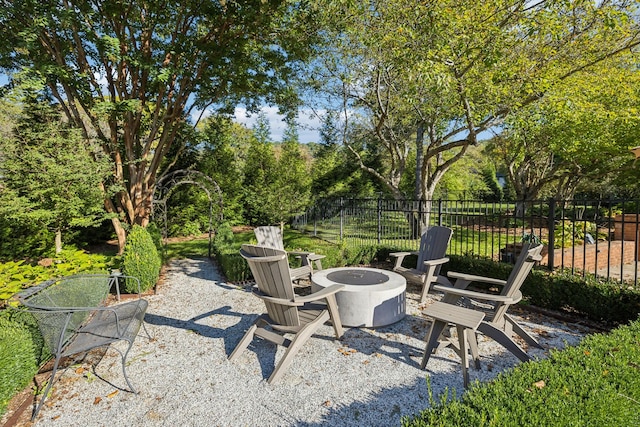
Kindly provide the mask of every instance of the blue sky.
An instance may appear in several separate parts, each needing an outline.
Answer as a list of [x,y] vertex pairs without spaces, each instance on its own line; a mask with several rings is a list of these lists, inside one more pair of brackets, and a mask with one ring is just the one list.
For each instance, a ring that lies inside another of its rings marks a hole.
[[[320,142],[319,131],[321,123],[318,117],[313,114],[311,110],[305,109],[301,109],[297,118],[299,138],[300,143]],[[271,134],[271,140],[275,142],[281,141],[283,133],[287,124],[283,121],[284,116],[278,114],[278,107],[263,107],[261,111],[264,113],[270,124]],[[246,109],[241,107],[236,107],[235,112],[235,121],[243,124],[251,129],[255,123],[257,118],[257,114],[246,117]]]

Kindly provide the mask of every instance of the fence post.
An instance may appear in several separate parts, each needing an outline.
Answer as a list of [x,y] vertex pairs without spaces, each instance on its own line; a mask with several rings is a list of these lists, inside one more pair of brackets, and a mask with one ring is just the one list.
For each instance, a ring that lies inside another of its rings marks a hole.
[[379,245],[381,244],[382,224],[382,201],[380,193],[379,192],[377,203],[377,244]]
[[427,228],[431,225],[425,219],[425,206],[424,199],[420,198],[418,201],[417,214],[417,221],[418,222],[414,221],[414,225],[416,222],[419,229],[414,231],[413,232],[413,238],[421,235],[423,231],[421,225],[424,224]]
[[553,271],[555,267],[554,262],[555,255],[554,251],[555,243],[555,214],[556,202],[554,198],[549,198],[549,211],[547,224],[548,230],[548,251],[547,258],[548,260],[547,267],[549,271]]
[[343,197],[340,197],[340,229],[339,234],[341,242],[343,238],[344,220],[344,201]]
[[317,210],[317,202],[315,202],[313,207],[313,211],[314,230],[314,234],[313,232],[314,237],[317,236],[317,215],[318,217]]
[[438,226],[442,226],[443,208],[443,200],[441,197],[438,201]]

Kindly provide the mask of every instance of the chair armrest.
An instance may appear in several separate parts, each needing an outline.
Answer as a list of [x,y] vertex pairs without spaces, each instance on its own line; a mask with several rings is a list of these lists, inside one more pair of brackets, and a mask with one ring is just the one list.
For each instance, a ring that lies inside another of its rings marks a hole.
[[478,282],[497,285],[503,286],[506,284],[506,280],[491,278],[487,277],[461,273],[453,272],[448,272],[447,276],[451,278],[467,282],[467,286],[471,282]]
[[298,257],[306,256],[307,257],[314,254],[312,252],[304,251],[300,251],[296,250],[298,251],[287,251],[287,253]]
[[409,252],[395,252],[393,253],[389,253],[389,256],[394,257],[404,257],[412,254]]
[[344,289],[345,285],[332,285],[319,291],[306,296],[300,297],[296,297],[296,302],[303,303],[311,302],[320,300],[325,298],[338,292],[343,289]]
[[389,256],[391,257],[395,257],[396,259],[395,266],[394,264],[393,270],[396,270],[402,266],[402,263],[405,257],[411,255],[415,255],[419,254],[415,251],[411,251],[413,252],[398,252],[390,253]]
[[301,306],[305,304],[303,302],[279,298],[269,296],[254,288],[253,294],[264,301],[280,305],[291,306]]
[[472,299],[477,299],[487,301],[491,301],[515,304],[522,299],[522,293],[519,291],[512,297],[505,296],[472,291],[464,289],[453,288],[445,285],[437,285],[432,286],[433,289],[444,293]]
[[424,265],[427,266],[435,266],[443,264],[449,261],[449,258],[445,258],[447,257],[433,260],[428,260],[424,261]]
[[326,258],[326,255],[322,255],[314,253],[310,253],[308,257],[310,261],[315,261]]

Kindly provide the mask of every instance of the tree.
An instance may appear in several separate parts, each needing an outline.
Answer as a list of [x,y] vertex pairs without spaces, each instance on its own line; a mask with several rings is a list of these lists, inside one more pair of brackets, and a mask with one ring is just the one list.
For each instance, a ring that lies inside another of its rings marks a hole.
[[311,195],[311,188],[310,159],[304,157],[300,147],[297,128],[295,123],[292,119],[288,123],[284,133],[279,156],[277,163],[277,177],[275,183],[275,189],[278,196],[274,208],[275,219],[282,225],[293,215],[305,211],[309,204]]
[[118,192],[105,199],[122,251],[126,237],[126,224],[146,225],[149,219],[156,180],[161,173],[160,166],[191,114],[211,106],[226,110],[241,101],[252,110],[261,102],[278,103],[290,109],[297,104],[288,83],[298,60],[305,57],[313,34],[313,22],[308,20],[304,3],[284,0],[266,1],[259,0],[217,1],[176,0],[123,2],[116,0],[58,0],[45,2],[34,0],[1,0],[0,5],[0,66],[15,83],[41,84],[40,89],[55,99],[71,124],[80,128],[85,141],[97,140],[111,160],[113,171],[111,179],[102,183],[104,190],[116,185]]
[[509,178],[515,188],[518,199],[528,201],[538,198],[543,194],[561,200],[573,197],[580,185],[604,181],[623,170],[630,169],[633,159],[628,149],[636,145],[639,138],[640,120],[637,113],[637,106],[640,101],[640,75],[636,68],[634,55],[626,55],[602,63],[585,73],[574,76],[548,92],[544,99],[534,105],[530,105],[508,118],[501,134],[492,141],[493,155],[502,160],[507,167]]
[[243,171],[244,161],[248,148],[250,134],[248,129],[241,125],[233,122],[228,118],[220,116],[212,116],[206,120],[204,129],[202,133],[203,145],[197,165],[198,170],[208,175],[218,183],[224,195],[224,219],[232,224],[241,224],[243,220],[243,211],[241,202],[243,187]]
[[[327,21],[327,46],[319,52],[310,87],[327,90],[342,96],[345,121],[352,121],[353,113],[358,112],[368,119],[369,138],[376,140],[384,151],[384,161],[381,168],[367,167],[358,150],[351,150],[359,160],[360,167],[379,179],[396,199],[412,198],[430,200],[445,173],[478,142],[478,134],[499,127],[510,114],[538,101],[555,86],[605,60],[635,47],[640,43],[640,34],[634,2],[552,1],[494,1],[422,2],[418,4],[399,0],[384,0],[361,3],[342,0],[318,2],[318,14]],[[415,180],[412,195],[401,190],[402,179],[413,168]],[[351,140],[345,139],[346,146],[352,148]],[[429,218],[422,218],[421,229]]]
[[271,224],[276,221],[271,211],[276,202],[277,194],[275,185],[277,172],[277,163],[274,148],[269,138],[270,128],[265,116],[261,115],[253,128],[254,136],[250,142],[250,148],[243,170],[244,180],[244,209],[246,217],[250,224],[259,225]]
[[3,176],[0,209],[4,217],[9,218],[19,223],[29,223],[52,230],[55,234],[55,248],[56,254],[62,251],[62,233],[72,227],[85,227],[99,224],[106,217],[103,205],[104,196],[99,185],[108,173],[109,165],[97,144],[82,144],[82,137],[77,129],[71,128],[60,120],[60,115],[47,103],[33,100],[25,105],[23,116],[19,121],[12,137],[0,136],[0,150],[2,157],[0,164],[0,176]]

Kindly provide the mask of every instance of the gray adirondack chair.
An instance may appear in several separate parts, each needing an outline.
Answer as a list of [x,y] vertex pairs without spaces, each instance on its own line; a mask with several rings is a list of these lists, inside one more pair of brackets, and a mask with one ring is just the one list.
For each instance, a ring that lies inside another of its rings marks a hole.
[[[308,296],[295,295],[285,251],[262,246],[243,244],[240,254],[247,261],[257,285],[254,294],[265,302],[266,313],[260,316],[249,329],[229,357],[233,361],[244,351],[256,336],[288,348],[268,380],[268,383],[274,383],[281,377],[291,363],[294,356],[309,338],[327,321],[331,321],[336,337],[340,338],[344,333],[338,312],[335,294],[345,287],[341,285],[330,286]],[[288,339],[283,336],[288,333],[293,334],[293,339]]]
[[[447,278],[440,275],[440,270],[442,265],[450,260],[445,256],[453,231],[451,228],[442,226],[431,226],[422,233],[419,250],[411,252],[399,252],[391,253],[390,256],[396,258],[395,264],[392,270],[406,277],[407,281],[423,285],[420,302],[424,302],[432,284],[437,280],[445,284],[450,284]],[[404,258],[409,255],[417,255],[417,265],[413,268],[402,267]]]
[[[448,273],[449,278],[456,280],[452,286],[437,284],[433,286],[433,290],[443,292],[442,302],[457,305],[464,304],[465,307],[484,312],[485,316],[481,323],[477,326],[477,331],[490,337],[503,346],[522,361],[527,361],[531,359],[526,353],[513,339],[514,332],[530,345],[542,348],[538,341],[519,325],[507,312],[510,306],[517,303],[522,299],[521,286],[536,262],[541,260],[542,245],[535,245],[525,243],[514,267],[507,280],[503,280],[453,272]],[[446,338],[438,345],[440,335],[446,325],[440,322],[438,328],[432,328],[429,334],[422,364],[424,369],[430,356],[436,349],[451,345],[458,349],[457,344],[453,340]],[[488,284],[501,287],[501,292],[497,294],[468,290],[467,287],[473,282]],[[467,337],[476,368],[480,368],[476,334],[469,330]]]
[[[299,251],[289,251],[288,253],[295,256],[301,260],[301,267],[290,268],[292,280],[309,279],[313,273],[313,264],[315,263],[317,270],[322,270],[321,260],[326,256],[316,254],[311,252]],[[281,228],[277,226],[259,226],[254,229],[254,233],[256,237],[259,246],[264,246],[281,250],[285,250],[283,241],[283,237]]]

